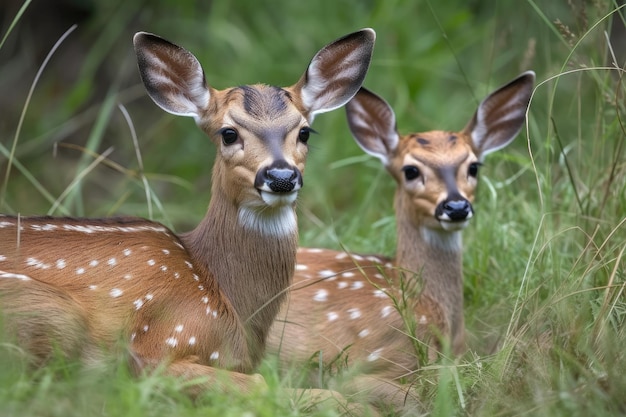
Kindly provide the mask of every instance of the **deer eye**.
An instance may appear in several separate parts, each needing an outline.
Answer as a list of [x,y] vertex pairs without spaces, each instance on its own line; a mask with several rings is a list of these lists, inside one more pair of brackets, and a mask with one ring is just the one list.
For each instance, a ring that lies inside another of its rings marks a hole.
[[308,141],[311,133],[315,133],[315,131],[309,127],[304,127],[300,129],[298,136],[298,140],[301,142],[306,144]]
[[238,139],[238,134],[234,129],[230,128],[226,128],[221,131],[222,140],[223,144],[227,146],[230,145],[234,144]]
[[479,167],[482,165],[478,162],[474,162],[469,165],[468,171],[468,175],[472,177],[477,177],[479,169]]
[[406,180],[410,181],[415,179],[419,177],[421,174],[420,170],[417,167],[413,166],[406,166],[401,169],[404,173]]

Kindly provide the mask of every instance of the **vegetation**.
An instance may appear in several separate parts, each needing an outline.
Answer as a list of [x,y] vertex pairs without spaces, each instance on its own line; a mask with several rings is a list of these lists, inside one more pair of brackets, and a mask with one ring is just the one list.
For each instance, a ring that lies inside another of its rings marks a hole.
[[[95,216],[129,214],[153,218],[183,232],[202,218],[208,201],[213,148],[191,120],[167,115],[149,101],[138,77],[131,41],[133,32],[147,29],[192,50],[204,65],[209,84],[219,87],[259,82],[285,86],[295,82],[316,50],[331,40],[362,27],[374,27],[378,35],[374,59],[365,84],[393,104],[401,132],[462,128],[480,101],[490,91],[525,70],[534,69],[539,80],[530,107],[526,130],[506,149],[487,158],[476,203],[477,215],[465,234],[465,313],[471,348],[461,359],[446,358],[420,370],[419,392],[430,416],[468,415],[606,416],[626,414],[625,294],[626,266],[626,139],[623,70],[626,54],[623,10],[615,0],[452,1],[410,0],[229,1],[137,0],[35,1],[9,0],[0,9],[0,213]],[[334,415],[333,409],[301,410],[280,394],[280,388],[291,383],[267,358],[260,370],[270,384],[270,391],[236,399],[209,393],[196,404],[180,394],[180,382],[156,375],[137,380],[129,376],[120,359],[102,369],[83,369],[75,363],[55,362],[40,370],[29,371],[22,351],[8,341],[0,345],[0,416],[169,415],[273,416]],[[342,110],[317,117],[299,210],[302,245],[394,254],[395,230],[391,200],[394,184],[375,159],[363,154],[350,137]],[[79,24],[44,61],[62,35],[74,23]]]

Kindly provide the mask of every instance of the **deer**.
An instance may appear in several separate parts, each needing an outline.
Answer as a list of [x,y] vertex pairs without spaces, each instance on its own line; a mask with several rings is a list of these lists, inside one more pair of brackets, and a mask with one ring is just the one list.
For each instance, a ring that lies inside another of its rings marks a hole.
[[54,354],[60,354],[88,365],[99,364],[111,354],[124,353],[130,370],[137,374],[163,369],[164,374],[196,382],[191,394],[197,395],[208,389],[234,389],[244,393],[265,387],[262,375],[253,373],[264,354],[267,335],[293,277],[298,243],[296,200],[303,185],[303,175],[314,116],[344,106],[358,91],[369,69],[376,33],[367,27],[338,39],[317,52],[297,82],[286,88],[256,83],[219,90],[208,85],[201,63],[191,52],[147,31],[134,34],[133,41],[140,77],[151,99],[163,110],[174,115],[191,117],[217,148],[211,179],[211,196],[205,216],[193,230],[178,235],[161,223],[137,217],[84,218],[7,215],[0,216],[0,309],[8,335],[27,350],[35,366],[44,366]]
[[374,406],[401,409],[419,405],[419,398],[413,398],[409,388],[420,367],[446,351],[459,356],[466,348],[463,309],[462,232],[474,215],[473,202],[478,180],[478,171],[485,156],[508,145],[518,134],[524,124],[536,74],[529,70],[488,95],[479,105],[472,118],[461,131],[436,130],[422,133],[400,134],[397,129],[395,112],[385,100],[363,87],[346,106],[348,125],[355,140],[365,152],[379,159],[397,184],[394,200],[397,235],[397,250],[394,258],[381,255],[366,255],[320,248],[299,248],[296,269],[290,293],[270,332],[267,351],[278,357],[281,368],[312,362],[332,371],[344,367],[356,370],[340,393],[364,394]]

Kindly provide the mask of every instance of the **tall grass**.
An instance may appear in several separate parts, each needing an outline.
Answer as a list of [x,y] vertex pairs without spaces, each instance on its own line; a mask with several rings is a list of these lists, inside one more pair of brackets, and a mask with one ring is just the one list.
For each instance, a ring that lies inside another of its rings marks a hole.
[[[198,2],[160,0],[149,3],[93,0],[81,12],[81,20],[40,33],[35,1],[15,20],[20,4],[1,13],[0,88],[11,95],[0,100],[0,182],[7,185],[0,198],[3,212],[34,214],[110,215],[115,214],[149,215],[181,231],[191,228],[205,213],[213,149],[191,121],[166,115],[148,100],[139,80],[131,47],[132,34],[139,29],[155,32],[192,50],[204,65],[208,82],[218,88],[257,81],[286,86],[296,81],[315,51],[338,36],[368,25],[379,33],[374,59],[365,84],[393,104],[401,132],[462,128],[484,94],[526,69],[535,69],[539,80],[529,110],[527,128],[511,146],[486,160],[476,204],[477,215],[465,234],[465,300],[470,349],[462,358],[444,360],[422,369],[417,389],[431,415],[491,415],[605,416],[626,414],[625,340],[626,144],[623,69],[626,55],[623,10],[616,12],[617,3],[606,0],[583,1],[471,2],[321,0],[316,2],[277,1],[267,5],[253,0]],[[123,415],[333,415],[334,411],[323,406],[317,411],[297,409],[279,391],[288,382],[268,359],[259,370],[270,383],[271,391],[234,399],[211,393],[194,405],[180,393],[180,383],[160,376],[131,379],[118,358],[103,369],[86,370],[74,363],[56,362],[43,369],[29,372],[22,352],[8,340],[0,346],[0,415],[22,416]],[[395,232],[392,204],[393,182],[374,159],[364,155],[349,136],[342,110],[317,117],[301,200],[298,205],[302,245],[394,254]],[[28,93],[45,56],[70,24],[79,26],[63,41],[43,72],[26,107]]]

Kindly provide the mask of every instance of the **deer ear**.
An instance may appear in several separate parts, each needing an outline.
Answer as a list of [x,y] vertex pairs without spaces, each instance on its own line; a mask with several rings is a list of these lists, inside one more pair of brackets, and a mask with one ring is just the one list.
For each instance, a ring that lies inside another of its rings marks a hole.
[[463,132],[471,136],[475,151],[481,160],[487,154],[507,146],[517,135],[523,126],[527,109],[531,98],[535,75],[533,71],[528,71],[492,93],[482,101],[473,117],[464,129]]
[[352,100],[350,100],[346,106],[346,110],[349,128],[356,141],[364,151],[380,159],[385,166],[387,166],[392,155],[398,146],[399,138],[396,128],[396,121],[395,114],[390,106],[384,99],[362,87]]
[[372,55],[376,36],[373,29],[364,29],[343,37],[324,47],[314,56],[307,69],[298,82],[293,87],[301,99],[302,105],[312,121],[315,114],[331,111],[346,104],[356,93],[362,85],[368,70]]
[[143,32],[137,32],[133,39],[134,46],[137,57],[140,75],[149,95],[155,103],[167,112],[177,115],[193,117],[197,120],[204,109],[208,106],[210,94],[201,65],[192,53],[155,35]]

